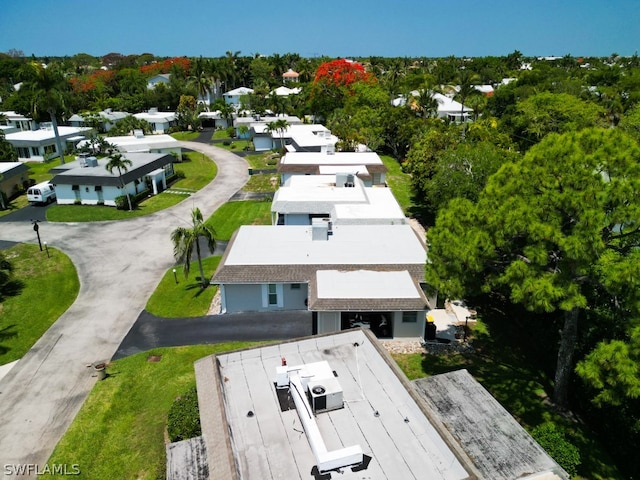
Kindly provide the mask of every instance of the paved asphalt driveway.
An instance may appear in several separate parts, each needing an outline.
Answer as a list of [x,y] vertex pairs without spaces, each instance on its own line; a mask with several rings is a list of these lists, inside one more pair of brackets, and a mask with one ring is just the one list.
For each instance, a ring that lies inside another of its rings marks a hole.
[[[191,209],[196,205],[207,217],[245,184],[248,178],[248,164],[236,155],[219,148],[196,142],[181,142],[184,147],[204,153],[218,163],[218,175],[209,185],[178,205],[145,217],[116,222],[76,223],[40,223],[40,233],[43,241],[65,252],[75,264],[80,278],[80,292],[74,303],[0,382],[0,466],[7,464],[44,464],[75,416],[96,381],[87,365],[110,359],[141,312],[164,272],[174,264],[169,233],[177,226],[189,224]],[[0,222],[0,241],[37,243],[30,221]],[[57,288],[54,283],[41,288]],[[46,261],[44,257],[33,261]],[[29,319],[25,311],[25,322]]]
[[312,316],[310,311],[255,312],[238,313],[191,318],[174,319],[160,318],[143,311],[134,325],[126,336],[113,358],[113,360],[158,347],[243,341],[280,340],[312,335]]

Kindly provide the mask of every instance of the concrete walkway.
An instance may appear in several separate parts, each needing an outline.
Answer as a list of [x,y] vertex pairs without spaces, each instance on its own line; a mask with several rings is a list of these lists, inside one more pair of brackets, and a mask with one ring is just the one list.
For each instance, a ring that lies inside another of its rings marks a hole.
[[[117,222],[73,223],[40,223],[40,233],[44,242],[65,252],[76,266],[81,282],[79,295],[74,303],[0,382],[0,466],[7,464],[37,464],[41,466],[47,461],[55,446],[70,424],[96,381],[87,365],[110,359],[141,312],[164,272],[174,264],[170,232],[179,225],[189,226],[192,207],[199,207],[206,218],[244,185],[248,179],[248,165],[243,159],[222,149],[197,142],[181,142],[183,147],[200,152],[215,160],[218,166],[218,176],[209,185],[174,207],[148,216]],[[0,223],[0,240],[37,243],[30,221]],[[3,468],[2,478],[9,478]],[[42,285],[54,289],[56,285]],[[25,311],[25,321],[29,320]]]

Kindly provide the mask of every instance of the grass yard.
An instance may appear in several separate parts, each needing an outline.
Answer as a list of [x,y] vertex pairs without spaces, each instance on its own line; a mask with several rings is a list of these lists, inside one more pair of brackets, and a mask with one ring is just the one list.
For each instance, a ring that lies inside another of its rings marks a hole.
[[176,204],[189,197],[188,194],[178,194],[164,192],[143,201],[133,211],[125,210],[119,210],[114,207],[109,206],[87,205],[53,205],[47,211],[47,220],[57,222],[85,222],[104,221],[121,220],[143,216],[168,208]]
[[170,136],[179,141],[192,141],[198,138],[200,134],[200,132],[181,131],[183,132],[177,132],[170,134]]
[[[60,158],[57,158],[48,162],[27,162],[26,164],[29,169],[29,174],[30,178],[34,180],[36,184],[53,179],[53,174],[48,173],[50,169],[51,169],[61,164]],[[75,156],[71,155],[65,155],[65,162],[68,163],[71,161],[75,160]]]
[[0,210],[0,217],[7,215],[28,205],[27,197],[25,193],[8,202],[7,210]]
[[183,154],[183,162],[173,164],[176,171],[184,173],[185,178],[179,180],[170,186],[173,189],[182,189],[196,191],[202,188],[212,181],[217,176],[217,165],[210,159],[203,154],[198,152],[187,152]]
[[253,169],[276,169],[278,160],[280,157],[280,153],[269,151],[261,154],[254,154],[246,156],[245,159]]
[[59,250],[49,247],[50,258],[35,245],[21,244],[4,251],[7,259],[13,264],[15,276],[24,282],[24,288],[18,296],[6,298],[0,305],[0,365],[9,363],[22,357],[44,333],[69,307],[76,299],[80,286],[77,272],[70,259]]
[[220,206],[206,222],[214,227],[216,234],[216,239],[224,241],[228,241],[236,230],[242,225],[271,225],[271,216],[270,211],[271,205],[271,201],[237,201],[235,202],[228,202]]
[[596,437],[583,423],[573,421],[553,410],[548,402],[546,391],[551,391],[551,381],[540,367],[528,365],[522,352],[518,347],[517,340],[512,337],[508,345],[505,338],[494,338],[485,324],[479,322],[473,332],[475,352],[462,354],[458,353],[437,356],[424,354],[392,355],[409,379],[420,378],[465,368],[529,431],[543,422],[552,422],[564,431],[568,440],[579,448],[582,461],[579,470],[580,478],[599,480],[623,479],[622,475],[617,471],[614,463]]
[[381,155],[381,158],[388,170],[386,174],[386,182],[391,189],[396,199],[407,216],[414,216],[413,210],[415,209],[415,205],[413,201],[413,189],[411,183],[411,177],[403,172],[402,171],[400,165],[396,160],[389,156]]
[[[173,272],[173,268],[167,271],[146,304],[146,311],[158,316],[168,318],[195,317],[206,315],[218,287],[210,284],[206,289],[202,290],[196,278],[200,276],[198,263],[194,260],[191,264],[189,278],[185,279],[182,265],[174,267],[176,271],[175,278]],[[221,259],[220,255],[203,259],[203,267],[207,278],[211,277],[215,271]]]
[[[77,478],[96,480],[127,479],[146,480],[165,478],[165,429],[168,411],[174,400],[195,384],[194,362],[202,357],[251,345],[247,343],[229,343],[225,344],[182,347],[160,348],[118,360],[108,366],[106,379],[97,383],[72,424],[57,446],[49,460],[49,464],[77,464],[80,472]],[[147,362],[149,355],[162,356],[159,362]]]

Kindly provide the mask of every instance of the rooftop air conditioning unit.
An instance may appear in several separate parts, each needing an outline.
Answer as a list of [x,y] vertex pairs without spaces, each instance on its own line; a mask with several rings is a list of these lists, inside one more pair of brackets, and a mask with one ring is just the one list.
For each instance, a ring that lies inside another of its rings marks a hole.
[[339,409],[343,407],[343,391],[339,383],[335,377],[327,378],[309,381],[307,385],[313,411],[315,413]]

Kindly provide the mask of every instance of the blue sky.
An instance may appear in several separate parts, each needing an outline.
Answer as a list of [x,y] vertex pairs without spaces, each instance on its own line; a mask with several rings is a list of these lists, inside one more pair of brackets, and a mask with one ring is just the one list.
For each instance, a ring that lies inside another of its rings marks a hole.
[[528,56],[566,55],[583,56],[631,55],[640,50],[640,0],[359,0],[305,0],[276,2],[265,0],[226,1],[216,0],[108,0],[3,0],[0,11],[0,53],[13,49],[38,56],[70,56],[80,52],[98,56],[111,52],[126,54],[152,53],[158,56],[222,56],[227,51],[240,51],[242,55],[297,53],[305,57],[325,55],[332,57],[373,56],[470,56],[505,55],[517,50]]

